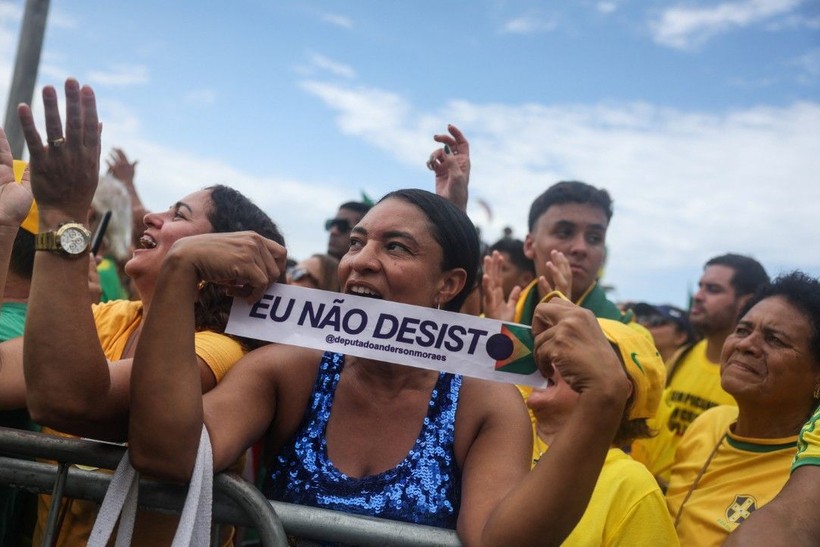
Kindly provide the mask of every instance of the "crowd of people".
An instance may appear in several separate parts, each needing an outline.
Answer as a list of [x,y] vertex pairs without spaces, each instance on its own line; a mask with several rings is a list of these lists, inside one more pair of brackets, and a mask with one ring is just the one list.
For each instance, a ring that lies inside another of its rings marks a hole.
[[[817,544],[820,532],[812,510],[820,480],[820,437],[820,281],[796,270],[772,279],[752,257],[731,253],[708,259],[689,310],[661,303],[614,304],[600,283],[614,203],[607,191],[579,181],[556,182],[531,202],[525,239],[506,237],[484,250],[466,211],[471,165],[469,143],[456,126],[433,138],[439,144],[426,163],[435,175],[434,190],[396,189],[375,202],[346,201],[326,224],[328,248],[299,262],[288,259],[286,243],[274,221],[237,190],[219,184],[191,192],[164,211],[146,211],[134,185],[136,163],[116,148],[108,158],[108,172],[100,177],[100,127],[93,90],[70,78],[65,85],[65,123],[53,87],[44,87],[45,142],[27,105],[18,108],[31,163],[16,162],[0,129],[0,286],[4,291],[0,331],[0,425],[127,443],[132,464],[141,473],[177,483],[190,480],[204,427],[211,442],[214,470],[239,469],[252,446],[261,452],[259,487],[269,499],[452,529],[464,545],[680,545]],[[348,354],[242,338],[224,333],[233,297],[257,301],[271,283],[283,283],[519,323],[532,327],[534,359],[544,379],[544,387],[518,386]],[[49,499],[32,500],[5,486],[0,491],[0,544],[40,543]],[[98,508],[96,503],[63,499],[57,545],[85,545]],[[139,545],[170,544],[178,517],[140,510],[132,542]],[[109,210],[113,226],[96,257],[90,253],[91,227]],[[26,523],[35,503],[40,505],[35,526]],[[230,543],[234,530],[225,527],[220,541]]]

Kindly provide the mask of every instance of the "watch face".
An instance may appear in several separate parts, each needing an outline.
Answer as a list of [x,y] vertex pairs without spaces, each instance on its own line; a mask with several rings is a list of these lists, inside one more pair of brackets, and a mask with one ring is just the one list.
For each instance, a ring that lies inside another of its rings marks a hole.
[[74,255],[80,254],[86,251],[88,244],[87,240],[83,232],[76,228],[67,228],[60,236],[60,245],[63,250],[69,254]]

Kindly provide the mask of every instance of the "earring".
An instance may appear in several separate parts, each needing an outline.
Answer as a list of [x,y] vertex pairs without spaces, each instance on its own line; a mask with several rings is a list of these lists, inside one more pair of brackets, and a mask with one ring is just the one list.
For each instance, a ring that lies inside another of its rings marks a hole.
[[441,309],[440,300],[438,296],[437,296],[434,302],[434,305],[437,310],[439,310]]

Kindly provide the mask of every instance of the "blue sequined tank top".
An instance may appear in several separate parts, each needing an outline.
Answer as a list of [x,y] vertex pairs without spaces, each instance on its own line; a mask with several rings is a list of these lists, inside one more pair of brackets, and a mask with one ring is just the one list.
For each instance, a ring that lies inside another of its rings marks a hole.
[[263,490],[269,499],[439,527],[455,529],[461,501],[461,474],[455,461],[454,442],[454,427],[462,376],[441,373],[433,390],[420,433],[408,455],[395,467],[379,474],[360,478],[349,477],[334,467],[327,454],[326,428],[330,414],[334,395],[344,364],[344,355],[326,352],[323,356],[309,406],[296,434],[281,450]]

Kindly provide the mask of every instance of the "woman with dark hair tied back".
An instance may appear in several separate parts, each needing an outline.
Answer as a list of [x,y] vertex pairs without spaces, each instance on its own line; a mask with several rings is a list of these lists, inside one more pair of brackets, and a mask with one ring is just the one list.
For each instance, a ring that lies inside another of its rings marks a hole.
[[[213,185],[204,190],[210,192],[212,207],[208,215],[214,233],[240,232],[250,230],[283,246],[284,238],[271,218],[239,191],[224,185]],[[200,286],[195,306],[195,323],[197,331],[208,330],[223,333],[230,313],[233,297],[229,296],[223,285],[203,282]],[[264,345],[261,341],[230,335],[240,342],[246,351]]]
[[[208,245],[195,245],[197,239],[217,243],[217,236],[207,234],[181,241],[165,261],[181,260],[192,268],[163,268],[160,285],[166,288],[163,298],[155,297],[136,358],[132,383],[129,440],[132,463],[142,472],[174,481],[187,481],[191,475],[204,423],[211,439],[215,471],[223,469],[265,433],[270,456],[263,490],[271,499],[415,523],[456,529],[465,545],[557,544],[569,533],[585,507],[596,476],[609,445],[606,433],[615,431],[627,397],[628,383],[617,357],[591,315],[564,301],[539,305],[534,324],[537,360],[546,373],[559,366],[581,394],[574,418],[543,462],[528,475],[532,436],[526,410],[514,386],[343,354],[278,344],[267,345],[246,355],[215,389],[202,395],[193,360],[174,359],[172,372],[156,360],[173,337],[174,325],[190,322],[190,311],[178,306],[172,295],[191,291],[198,279],[237,277],[251,280],[253,302],[278,275],[276,257],[261,250],[268,275],[259,277],[258,268],[241,268],[218,252],[202,252]],[[380,200],[351,231],[349,249],[339,264],[342,293],[445,310],[458,310],[475,281],[479,258],[478,238],[470,219],[449,201],[427,191],[414,189],[393,191]],[[576,458],[582,446],[588,457]],[[161,410],[173,404],[173,414]]]
[[[67,113],[64,133],[58,110],[56,91],[50,85],[43,89],[47,144],[43,143],[28,105],[19,107],[21,122],[30,153],[31,188],[39,208],[39,241],[30,293],[25,336],[0,344],[0,409],[27,405],[33,420],[51,428],[52,433],[80,435],[88,438],[123,441],[127,438],[132,362],[142,337],[144,318],[153,306],[154,298],[166,291],[158,282],[162,268],[186,266],[183,259],[168,260],[180,242],[204,233],[229,239],[237,229],[244,235],[227,250],[232,261],[253,263],[260,245],[284,257],[284,241],[273,221],[241,193],[224,186],[213,186],[187,195],[163,211],[146,214],[139,247],[124,266],[141,301],[118,300],[91,306],[88,288],[89,259],[87,217],[99,176],[100,138],[94,93],[71,78],[65,84]],[[173,325],[173,333],[159,359],[169,375],[181,351],[194,366],[197,389],[206,392],[214,387],[247,350],[260,344],[256,341],[244,341],[224,334],[232,293],[242,289],[211,277],[210,283],[195,283],[190,292],[175,295],[176,305],[187,310],[191,321]],[[96,515],[96,504],[79,500],[62,500],[63,523],[57,545],[85,545]],[[133,543],[147,545],[170,543],[179,518],[155,513],[139,513]],[[73,252],[47,243],[67,225],[75,232]],[[49,501],[41,497],[40,525],[34,540],[40,542]],[[25,383],[18,381],[25,365]]]

